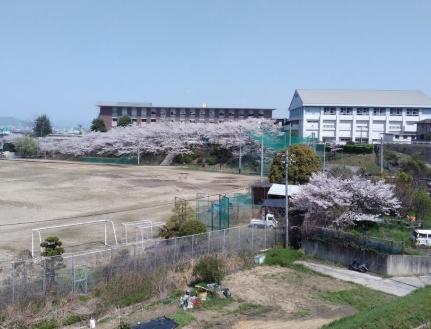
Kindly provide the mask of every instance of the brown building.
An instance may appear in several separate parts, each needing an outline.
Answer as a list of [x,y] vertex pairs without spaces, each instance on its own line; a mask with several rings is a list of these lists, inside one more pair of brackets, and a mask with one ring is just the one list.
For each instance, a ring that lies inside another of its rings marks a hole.
[[261,118],[272,119],[272,111],[275,109],[265,108],[212,108],[204,106],[202,107],[164,107],[154,106],[150,103],[109,102],[103,102],[96,104],[99,108],[99,117],[104,120],[107,130],[116,126],[119,118],[123,116],[129,116],[132,120],[133,125],[140,126],[144,124],[168,122],[187,122],[194,123],[198,122],[207,123],[217,123],[227,121],[233,121],[251,118]]

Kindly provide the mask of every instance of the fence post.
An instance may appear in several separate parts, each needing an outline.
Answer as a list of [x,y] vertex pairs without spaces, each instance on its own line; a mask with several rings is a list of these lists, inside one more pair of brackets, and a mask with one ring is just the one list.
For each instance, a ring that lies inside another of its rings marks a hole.
[[251,236],[251,249],[253,253],[254,251],[254,226],[252,227]]
[[177,238],[174,238],[174,246],[173,265],[177,264],[176,263],[176,256],[177,242]]
[[265,248],[263,249],[267,249],[267,227],[265,224]]
[[46,293],[46,260],[47,259],[43,258],[43,292]]
[[75,273],[74,260],[74,256],[73,253],[71,258],[72,266],[72,292],[74,295],[75,291],[75,284],[76,280]]
[[15,264],[16,263],[12,262],[12,304],[16,303],[15,302]]
[[241,237],[240,226],[238,226],[238,253],[241,249]]
[[196,235],[192,235],[191,246],[191,257],[193,260],[194,256],[194,236]]
[[208,234],[208,255],[210,252],[210,245],[211,231],[209,231]]
[[222,253],[226,252],[225,251],[226,234],[226,229],[224,229],[223,232],[223,244]]

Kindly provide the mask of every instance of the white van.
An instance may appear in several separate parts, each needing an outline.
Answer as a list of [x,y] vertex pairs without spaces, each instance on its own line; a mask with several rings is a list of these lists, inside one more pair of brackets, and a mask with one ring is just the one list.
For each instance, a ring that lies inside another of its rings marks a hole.
[[416,229],[413,233],[413,240],[415,245],[419,247],[431,247],[431,230]]

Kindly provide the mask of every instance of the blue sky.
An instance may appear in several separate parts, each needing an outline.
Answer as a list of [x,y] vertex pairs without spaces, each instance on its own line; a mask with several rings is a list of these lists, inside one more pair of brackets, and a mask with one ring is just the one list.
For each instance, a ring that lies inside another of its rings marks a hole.
[[42,112],[48,114],[55,123],[86,124],[97,115],[96,102],[102,100],[117,101],[147,101],[157,105],[197,106],[206,103],[210,106],[252,106],[277,108],[276,117],[285,115],[295,88],[419,89],[431,96],[431,0],[363,0],[359,1],[331,0],[241,0],[183,0],[179,1],[111,0],[38,1],[0,0],[0,116],[12,116],[23,119],[31,119]]

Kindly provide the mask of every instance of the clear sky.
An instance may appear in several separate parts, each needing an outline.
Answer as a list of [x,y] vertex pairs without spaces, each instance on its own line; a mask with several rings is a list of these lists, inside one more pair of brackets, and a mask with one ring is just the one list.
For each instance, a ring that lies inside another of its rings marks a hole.
[[277,108],[276,117],[285,115],[295,88],[419,89],[431,96],[431,0],[261,0],[154,0],[150,1],[140,0],[62,0],[0,0],[0,116],[12,116],[23,119],[33,119],[37,114],[46,113],[57,123],[86,124],[97,115],[96,102],[101,100],[114,101],[144,101],[159,105],[197,106],[206,103],[210,106],[249,106]]

